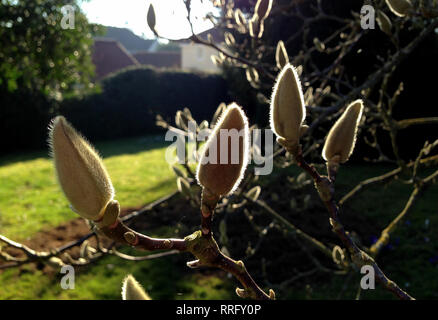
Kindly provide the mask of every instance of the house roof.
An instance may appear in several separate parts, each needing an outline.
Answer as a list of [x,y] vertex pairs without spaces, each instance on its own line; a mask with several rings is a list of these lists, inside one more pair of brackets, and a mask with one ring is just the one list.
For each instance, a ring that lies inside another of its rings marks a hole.
[[140,51],[150,50],[153,45],[156,41],[156,40],[145,39],[135,34],[130,30],[126,28],[121,28],[106,26],[105,34],[102,35],[101,38],[113,39],[121,43],[128,51],[132,53]]
[[[213,40],[213,42],[217,43],[221,43],[225,41],[224,32],[224,30],[216,28],[212,28],[197,34],[197,36],[204,40],[208,40],[208,35],[210,34]],[[189,43],[192,41],[188,39],[183,39],[181,40],[177,40],[174,42],[181,43]]]
[[145,65],[151,65],[158,68],[181,68],[181,53],[174,51],[166,51],[150,52],[144,51],[142,52],[138,52],[134,54],[134,56],[140,64]]
[[130,66],[139,66],[140,64],[118,41],[105,39],[95,39],[93,47],[92,60],[96,67],[96,73],[97,81],[109,74]]

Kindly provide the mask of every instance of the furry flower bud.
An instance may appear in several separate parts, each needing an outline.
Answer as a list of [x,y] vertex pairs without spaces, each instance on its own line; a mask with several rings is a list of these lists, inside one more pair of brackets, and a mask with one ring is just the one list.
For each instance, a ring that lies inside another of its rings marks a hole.
[[363,101],[359,99],[351,103],[346,109],[341,117],[336,122],[330,130],[327,136],[322,153],[323,158],[327,161],[335,161],[339,163],[344,163],[348,160],[354,149],[356,138],[358,125],[360,121],[363,110]]
[[287,52],[283,41],[281,40],[277,43],[276,52],[276,62],[277,66],[280,70],[283,69],[284,66],[289,63],[289,60]]
[[200,159],[197,170],[197,180],[200,185],[205,188],[211,193],[218,196],[226,195],[232,192],[236,189],[242,178],[248,162],[249,144],[249,132],[247,119],[242,109],[236,104],[232,103],[227,108],[216,125],[206,144]]
[[156,17],[154,8],[152,4],[151,3],[148,9],[147,16],[147,22],[150,29],[155,32],[156,21]]
[[127,275],[123,281],[122,290],[122,299],[125,300],[151,300],[151,299],[148,294],[147,294],[143,288],[136,280],[132,275]]
[[391,11],[396,15],[400,17],[403,17],[410,12],[413,8],[412,4],[410,0],[386,0],[386,2]]
[[254,11],[258,16],[261,19],[266,19],[269,14],[272,7],[272,0],[258,0],[255,7]]
[[298,146],[302,125],[306,115],[303,95],[299,77],[294,67],[290,64],[286,64],[278,76],[271,99],[270,114],[270,120],[271,128],[278,137],[286,141],[287,146],[293,149]]
[[392,24],[390,19],[383,11],[379,10],[377,12],[376,22],[377,22],[379,27],[382,31],[388,35],[391,35]]
[[228,32],[225,32],[224,35],[225,39],[225,43],[229,46],[231,46],[235,45],[236,42],[234,37],[232,33]]
[[76,212],[86,219],[95,220],[100,220],[103,216],[108,205],[112,201],[114,194],[114,190],[108,174],[98,154],[88,142],[68,123],[64,117],[58,116],[52,122],[49,134],[49,140],[55,168],[59,183],[65,195],[72,205]]
[[255,13],[251,19],[250,19],[248,23],[249,31],[250,36],[254,38],[261,38],[263,34],[264,30],[264,20],[259,18],[260,17],[256,14]]
[[247,23],[246,19],[242,11],[238,8],[234,11],[235,19],[236,23],[240,26],[245,26]]

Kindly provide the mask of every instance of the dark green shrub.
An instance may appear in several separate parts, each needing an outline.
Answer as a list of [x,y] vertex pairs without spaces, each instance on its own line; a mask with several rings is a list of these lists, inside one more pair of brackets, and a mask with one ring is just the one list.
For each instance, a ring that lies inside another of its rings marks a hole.
[[172,118],[177,110],[189,106],[195,118],[199,119],[208,118],[222,101],[229,101],[226,82],[221,76],[208,74],[197,74],[178,71],[160,71],[147,67],[142,68],[128,69],[118,73],[104,80],[102,84],[102,92],[80,98],[76,98],[65,101],[61,106],[60,114],[65,115],[81,131],[92,139],[108,139],[153,133],[162,132],[155,124],[155,115],[159,114],[168,119]]
[[58,114],[64,115],[84,134],[93,140],[118,138],[163,132],[155,124],[155,115],[160,114],[166,119],[171,119],[179,108],[190,107],[196,119],[208,119],[222,101],[229,102],[228,91],[226,83],[222,76],[213,74],[197,74],[179,71],[159,71],[148,67],[123,70],[103,80],[100,92],[96,92],[82,96],[76,96],[59,102],[51,100],[42,94],[32,93],[26,90],[20,90],[10,93],[0,94],[0,133],[2,137],[2,147],[0,153],[6,153],[18,150],[44,148],[47,135],[47,127],[51,118]]

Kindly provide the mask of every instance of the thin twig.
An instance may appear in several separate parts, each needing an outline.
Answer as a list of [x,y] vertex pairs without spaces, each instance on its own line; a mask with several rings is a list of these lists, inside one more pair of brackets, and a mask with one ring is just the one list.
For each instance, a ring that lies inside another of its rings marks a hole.
[[342,225],[339,218],[339,209],[334,199],[333,200],[334,187],[333,183],[326,177],[320,176],[313,166],[309,165],[302,156],[301,148],[294,155],[298,165],[307,172],[314,178],[315,186],[330,215],[330,223],[334,231],[350,253],[352,261],[359,267],[366,265],[372,265],[378,280],[385,288],[395,294],[398,298],[410,300],[414,298],[404,291],[394,282],[388,278],[373,259],[359,248]]

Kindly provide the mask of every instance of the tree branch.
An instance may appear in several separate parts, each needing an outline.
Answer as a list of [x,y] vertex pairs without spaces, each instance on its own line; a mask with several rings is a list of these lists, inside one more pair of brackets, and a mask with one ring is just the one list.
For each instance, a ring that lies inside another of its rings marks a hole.
[[330,215],[330,223],[334,231],[342,242],[349,252],[353,263],[360,268],[364,265],[369,265],[373,267],[378,280],[386,289],[390,291],[399,298],[405,300],[415,299],[404,291],[394,282],[389,279],[383,272],[374,260],[374,259],[367,254],[358,247],[350,236],[345,230],[339,219],[339,209],[333,197],[334,191],[334,185],[326,176],[320,176],[313,166],[309,165],[302,156],[301,148],[294,155],[298,165],[305,171],[309,173],[314,180],[316,188]]

